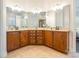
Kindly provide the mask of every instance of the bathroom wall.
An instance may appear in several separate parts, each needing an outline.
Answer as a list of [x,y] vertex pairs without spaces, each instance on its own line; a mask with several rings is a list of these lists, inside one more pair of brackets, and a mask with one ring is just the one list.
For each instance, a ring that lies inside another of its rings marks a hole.
[[6,13],[5,4],[4,2],[3,4],[4,0],[0,0],[0,59],[2,57],[6,57],[7,53],[6,42]]
[[[21,8],[27,11],[31,11],[32,9],[32,11],[41,9],[41,10],[45,11],[50,10],[54,7],[55,7],[56,3],[59,2],[64,4],[67,3],[67,4],[71,3],[71,0],[58,0],[60,1],[54,0],[4,0],[6,1],[6,5],[10,5],[15,6],[16,5]],[[26,4],[26,5],[25,6],[25,4]]]

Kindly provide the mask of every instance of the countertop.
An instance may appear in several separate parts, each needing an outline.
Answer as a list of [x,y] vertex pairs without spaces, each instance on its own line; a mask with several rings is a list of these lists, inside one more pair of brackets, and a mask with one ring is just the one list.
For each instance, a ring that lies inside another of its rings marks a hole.
[[52,28],[20,28],[22,29],[14,30],[16,29],[10,30],[6,30],[7,32],[12,31],[19,31],[30,30],[44,30],[55,31],[60,31],[69,32],[69,29],[66,28],[57,30],[54,28],[50,29]]

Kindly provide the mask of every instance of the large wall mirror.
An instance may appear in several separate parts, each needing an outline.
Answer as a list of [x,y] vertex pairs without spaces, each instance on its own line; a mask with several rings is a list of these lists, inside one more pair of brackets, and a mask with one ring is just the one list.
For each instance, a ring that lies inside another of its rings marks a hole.
[[6,12],[7,16],[7,28],[10,29],[26,28],[30,27],[31,28],[36,28],[40,27],[44,28],[47,27],[52,28],[59,27],[60,29],[63,28],[69,28],[69,26],[70,20],[69,22],[70,18],[70,7],[71,6],[67,5],[62,8],[54,10],[42,11],[38,13],[32,12],[27,12],[23,11],[13,10],[9,7],[6,7],[7,13]]

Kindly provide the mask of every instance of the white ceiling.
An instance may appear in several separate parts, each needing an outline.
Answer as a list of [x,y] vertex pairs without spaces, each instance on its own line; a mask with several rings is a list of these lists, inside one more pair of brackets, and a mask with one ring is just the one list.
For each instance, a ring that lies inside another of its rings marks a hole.
[[16,6],[16,5],[20,8],[24,9],[25,11],[29,11],[37,9],[40,9],[44,11],[49,10],[50,10],[56,6],[54,5],[58,2],[62,3],[60,4],[64,4],[68,3],[68,4],[72,1],[70,0],[5,0],[6,4],[7,5]]

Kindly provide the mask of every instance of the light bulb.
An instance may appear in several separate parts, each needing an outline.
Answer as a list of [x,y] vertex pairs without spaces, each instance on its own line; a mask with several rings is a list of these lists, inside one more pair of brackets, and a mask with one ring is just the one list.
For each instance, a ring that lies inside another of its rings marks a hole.
[[6,6],[12,9],[12,11],[18,10],[16,11],[20,11],[18,12],[25,10],[21,8],[20,8],[17,6],[8,5]]

